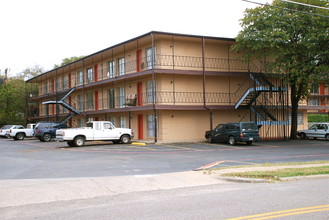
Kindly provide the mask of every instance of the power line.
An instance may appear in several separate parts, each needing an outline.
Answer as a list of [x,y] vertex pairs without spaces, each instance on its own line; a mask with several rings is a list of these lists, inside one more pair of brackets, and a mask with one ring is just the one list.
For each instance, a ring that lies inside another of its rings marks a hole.
[[241,0],[243,1],[255,4],[266,6],[280,9],[292,11],[305,14],[317,16],[328,18],[329,18],[329,16],[322,15],[306,12],[305,12],[293,9],[285,8],[277,6],[270,5],[266,3],[267,4],[252,1],[246,0]]
[[288,0],[279,0],[281,1],[290,3],[295,4],[306,6],[311,7],[322,9],[329,10],[329,8],[328,7],[324,7],[312,5],[304,3],[297,2]]

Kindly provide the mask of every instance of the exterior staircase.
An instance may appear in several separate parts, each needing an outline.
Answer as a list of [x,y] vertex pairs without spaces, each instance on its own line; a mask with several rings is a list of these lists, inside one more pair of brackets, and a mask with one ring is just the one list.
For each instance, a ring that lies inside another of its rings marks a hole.
[[287,91],[287,88],[278,87],[273,85],[266,77],[265,74],[259,73],[251,73],[249,76],[254,86],[250,88],[246,88],[237,99],[238,100],[235,105],[235,109],[249,109],[251,113],[255,116],[255,123],[258,125],[271,125],[288,124],[288,121],[279,121],[279,119],[275,117],[273,113],[279,108],[266,98],[268,93],[277,93]]
[[51,104],[58,104],[62,106],[70,112],[70,113],[61,120],[60,119],[59,123],[63,124],[65,123],[75,115],[77,115],[81,113],[78,111],[67,103],[67,102],[63,101],[76,89],[74,88],[72,88],[69,92],[64,95],[59,101],[49,101],[43,102],[41,103],[46,105]]

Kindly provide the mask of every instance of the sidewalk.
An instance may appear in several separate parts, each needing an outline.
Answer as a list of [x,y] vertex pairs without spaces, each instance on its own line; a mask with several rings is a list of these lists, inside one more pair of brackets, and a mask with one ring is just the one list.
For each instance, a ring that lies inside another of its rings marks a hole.
[[84,199],[102,196],[109,196],[133,192],[179,188],[219,184],[230,184],[226,178],[219,177],[222,174],[234,172],[239,172],[259,170],[273,170],[285,168],[296,168],[320,166],[329,166],[329,162],[325,164],[312,164],[298,165],[280,166],[258,167],[231,168],[226,169],[207,171],[188,171],[184,172],[149,175],[139,175],[127,176],[105,177],[77,178],[49,179],[16,179],[0,180],[0,208],[40,203],[60,201],[66,201],[78,199]]

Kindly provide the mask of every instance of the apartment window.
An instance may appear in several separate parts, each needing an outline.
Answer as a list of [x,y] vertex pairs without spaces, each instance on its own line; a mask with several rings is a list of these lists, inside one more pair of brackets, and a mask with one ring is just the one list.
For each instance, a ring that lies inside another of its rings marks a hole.
[[83,83],[83,71],[79,71],[78,74],[78,85],[82,85]]
[[115,117],[110,117],[109,120],[115,127],[116,125],[116,121]]
[[[153,98],[152,90],[153,84],[152,86],[152,81],[147,81],[146,86],[146,95],[147,103],[152,103],[152,96]],[[154,81],[154,103],[156,100],[156,81]]]
[[124,108],[125,106],[125,91],[124,87],[119,87],[118,90],[118,100],[119,108]]
[[[303,123],[303,116],[302,112],[298,112],[297,115],[297,121],[298,125],[302,125]],[[289,124],[291,124],[291,113],[289,112],[288,114]]]
[[92,92],[88,92],[87,95],[87,109],[92,110],[93,108],[93,93]]
[[316,99],[311,99],[310,101],[310,105],[313,106],[318,106],[319,104],[318,100]]
[[82,95],[78,95],[78,109],[79,111],[83,111],[83,96]]
[[78,127],[85,127],[84,120],[80,118],[79,117],[77,121],[78,123]]
[[120,127],[122,128],[126,128],[126,118],[124,117],[120,117]]
[[312,84],[311,89],[311,93],[318,93],[318,84]]
[[115,77],[115,74],[114,69],[115,71],[114,66],[114,61],[110,61],[109,63],[108,61],[108,77],[111,78]]
[[155,128],[154,124],[155,120],[154,115],[148,115],[147,118],[147,122],[148,136],[150,137],[154,137],[155,135]]
[[49,105],[45,105],[45,115],[49,115]]
[[109,88],[108,95],[108,101],[109,105],[108,108],[111,109],[115,108],[115,101],[114,90],[112,87],[110,90]]
[[48,92],[48,84],[47,80],[44,84],[44,93],[47,94]]
[[120,58],[118,61],[118,65],[119,63],[118,68],[119,76],[125,75],[125,58]]
[[67,75],[63,75],[62,78],[62,89],[64,89],[68,88],[68,76]]
[[[155,57],[156,51],[155,53],[155,48],[150,47],[152,48],[147,48],[146,51],[146,68],[149,69],[155,68],[156,60],[156,55]],[[152,55],[153,53],[153,48],[154,50],[154,55]]]
[[93,82],[93,69],[92,68],[88,68],[87,71],[87,79],[88,83]]

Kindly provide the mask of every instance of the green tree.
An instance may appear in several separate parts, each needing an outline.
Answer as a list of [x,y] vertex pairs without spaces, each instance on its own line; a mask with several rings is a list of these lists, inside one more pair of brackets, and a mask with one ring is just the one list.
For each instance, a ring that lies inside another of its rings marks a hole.
[[62,63],[60,64],[56,64],[54,65],[54,69],[55,69],[68,64],[81,59],[86,56],[80,56],[76,57],[78,56],[72,56],[74,57],[66,58],[62,59]]
[[44,68],[38,65],[36,65],[32,67],[29,67],[25,69],[19,74],[18,75],[19,78],[26,80],[36,76],[43,73],[45,71]]
[[[290,87],[290,98],[292,110],[291,127],[290,139],[296,139],[298,105],[299,101],[307,97],[310,84],[316,82],[328,80],[329,76],[329,10],[281,1],[279,0],[274,0],[271,5],[258,7],[246,10],[241,25],[243,29],[238,35],[236,39],[237,43],[234,48],[237,51],[246,51],[246,56],[250,59],[267,56],[274,60],[270,66],[272,72],[285,73],[287,82]],[[299,3],[305,3],[328,8],[329,4],[327,0],[298,0]]]

